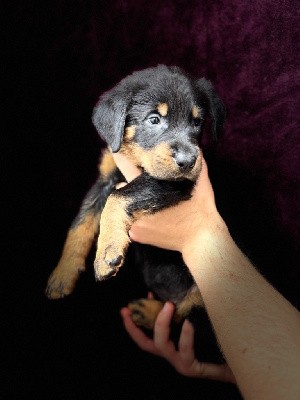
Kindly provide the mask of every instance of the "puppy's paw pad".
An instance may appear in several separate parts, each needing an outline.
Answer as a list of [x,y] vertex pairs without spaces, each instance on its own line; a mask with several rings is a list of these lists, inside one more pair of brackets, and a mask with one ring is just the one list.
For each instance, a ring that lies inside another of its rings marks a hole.
[[130,309],[131,313],[132,319],[136,325],[141,326],[148,329],[153,329],[158,314],[163,307],[163,303],[157,300],[151,299],[138,299],[128,304],[128,308]]
[[123,263],[123,256],[121,255],[118,256],[112,259],[107,259],[107,256],[105,259],[106,264],[113,268],[117,267],[119,268]]
[[97,253],[96,258],[94,262],[95,275],[96,279],[100,281],[105,280],[116,274],[121,266],[123,265],[124,261],[124,257],[123,255],[125,251],[114,246],[109,246],[102,251],[101,247]]
[[96,280],[101,281],[106,280],[115,275],[116,275],[119,269],[119,263],[118,266],[113,266],[113,263],[106,263],[108,262],[102,260],[96,259],[94,262],[94,267]]

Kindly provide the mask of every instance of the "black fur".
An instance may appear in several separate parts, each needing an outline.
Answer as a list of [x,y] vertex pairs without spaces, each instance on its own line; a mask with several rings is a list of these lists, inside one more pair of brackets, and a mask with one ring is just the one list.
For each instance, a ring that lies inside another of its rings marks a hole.
[[130,203],[127,208],[127,212],[131,215],[136,211],[142,210],[150,213],[154,213],[158,211],[176,204],[180,201],[187,200],[191,197],[191,192],[194,183],[187,180],[176,182],[159,180],[155,179],[146,173],[145,172],[127,185],[117,191],[118,195],[125,197],[130,199]]
[[[180,104],[181,108],[176,111],[182,113],[175,116],[177,120],[184,120],[191,109],[186,109],[184,105],[189,105],[191,98],[211,115],[211,127],[214,138],[217,139],[221,132],[226,115],[226,111],[222,102],[217,95],[211,83],[204,78],[197,80],[190,77],[177,67],[168,67],[161,65],[158,67],[136,72],[125,78],[115,87],[101,96],[94,110],[92,120],[99,134],[111,148],[112,152],[116,152],[120,150],[126,121],[128,125],[133,125],[139,120],[140,115],[152,111],[149,107],[159,98],[160,103],[167,102],[171,104]],[[151,137],[141,136],[138,140],[139,144],[146,147]],[[201,115],[201,119],[204,119],[205,115]]]

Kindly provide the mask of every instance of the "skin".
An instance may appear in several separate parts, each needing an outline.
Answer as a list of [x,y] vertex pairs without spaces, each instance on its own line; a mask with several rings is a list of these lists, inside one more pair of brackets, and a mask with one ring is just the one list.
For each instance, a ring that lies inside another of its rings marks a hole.
[[[181,252],[185,262],[198,285],[220,346],[228,365],[224,366],[202,363],[196,359],[193,350],[193,329],[188,321],[184,322],[178,352],[169,338],[170,322],[175,307],[168,301],[156,320],[153,340],[148,338],[131,320],[129,311],[126,307],[121,310],[125,328],[134,341],[144,350],[167,359],[180,373],[189,376],[236,382],[241,393],[245,399],[266,400],[284,399],[288,400],[300,398],[299,372],[300,368],[300,312],[262,277],[245,255],[239,249],[233,240],[224,221],[218,212],[215,202],[213,189],[210,182],[205,160],[191,199],[153,215],[143,217],[134,224],[130,232],[131,240]],[[140,172],[125,159],[116,153],[115,160],[128,182]]]

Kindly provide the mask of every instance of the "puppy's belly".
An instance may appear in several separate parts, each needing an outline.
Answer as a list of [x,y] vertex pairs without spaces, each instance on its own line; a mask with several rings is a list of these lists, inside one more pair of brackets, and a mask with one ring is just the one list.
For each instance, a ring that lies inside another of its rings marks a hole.
[[134,244],[134,250],[135,260],[137,267],[141,272],[144,280],[148,288],[163,302],[170,300],[176,304],[180,303],[194,282],[192,277],[182,258],[180,253],[161,249],[155,247],[137,244]]

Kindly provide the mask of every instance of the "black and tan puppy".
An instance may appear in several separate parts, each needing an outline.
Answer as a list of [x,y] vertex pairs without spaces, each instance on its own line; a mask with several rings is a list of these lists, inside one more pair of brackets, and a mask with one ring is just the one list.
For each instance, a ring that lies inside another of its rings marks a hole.
[[[200,147],[200,142],[205,120],[209,118],[213,135],[216,139],[222,128],[225,116],[225,110],[223,104],[216,94],[211,83],[204,78],[197,80],[187,75],[179,68],[161,65],[136,72],[124,79],[112,89],[101,96],[94,110],[93,122],[101,137],[106,141],[108,148],[103,154],[99,166],[99,178],[87,194],[82,204],[81,208],[68,233],[61,259],[49,278],[46,293],[49,298],[54,299],[61,298],[71,293],[81,272],[85,270],[85,261],[100,228],[94,265],[96,279],[101,281],[115,275],[122,265],[130,242],[128,232],[135,219],[142,214],[151,214],[190,198],[194,184],[201,170],[202,153]],[[158,300],[142,299],[130,304],[135,322],[148,328],[152,328],[157,314],[166,300],[172,300],[176,305],[177,319],[187,316],[193,307],[200,306],[202,302],[200,294],[179,253],[159,249],[148,246],[136,245],[136,254],[139,267],[143,272],[146,283]],[[115,151],[124,153],[133,163],[142,169],[142,174],[123,188],[115,191],[115,185],[125,179],[114,163],[112,155]]]

